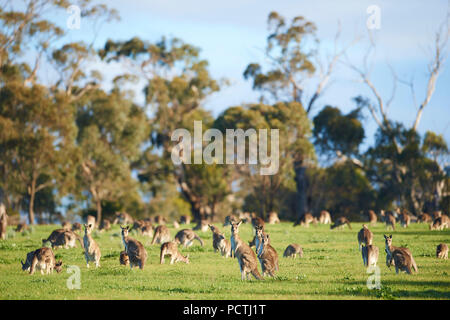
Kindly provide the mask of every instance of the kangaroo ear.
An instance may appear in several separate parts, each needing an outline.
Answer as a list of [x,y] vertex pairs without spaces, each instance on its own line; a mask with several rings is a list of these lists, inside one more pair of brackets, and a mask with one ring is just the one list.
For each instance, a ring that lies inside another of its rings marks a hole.
[[391,239],[392,239],[392,234],[388,237]]
[[239,226],[242,224],[243,220],[240,220],[238,224],[236,225]]
[[22,266],[24,266],[25,265],[21,259],[20,263],[21,261]]
[[92,224],[89,224],[88,227],[91,228],[92,226]]

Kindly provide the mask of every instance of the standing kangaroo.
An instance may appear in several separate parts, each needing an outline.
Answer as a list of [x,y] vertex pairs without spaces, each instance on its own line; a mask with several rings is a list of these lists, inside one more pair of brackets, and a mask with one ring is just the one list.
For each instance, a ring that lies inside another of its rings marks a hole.
[[373,210],[369,210],[368,213],[369,218],[369,222],[372,226],[375,225],[376,225],[378,219],[376,214]]
[[395,232],[395,226],[396,220],[394,215],[390,212],[385,213],[385,211],[383,210],[381,210],[381,215],[386,225],[386,228],[388,231],[390,226]]
[[330,224],[332,223],[331,216],[329,212],[325,210],[322,210],[320,213],[319,218],[319,222],[322,224]]
[[170,241],[171,235],[170,237],[170,232],[167,226],[163,225],[159,225],[155,230],[152,242],[152,245],[156,243],[160,244]]
[[224,234],[220,233],[218,236],[219,240],[218,247],[220,252],[223,257],[227,258],[232,256],[231,243],[225,238]]
[[291,244],[289,245],[288,245],[284,252],[283,257],[287,257],[296,258],[298,254],[301,259],[303,256],[303,250],[300,245],[296,244]]
[[221,240],[220,236],[221,234],[219,229],[213,225],[210,224],[208,225],[212,233],[213,239],[213,246],[214,252],[215,252],[219,251],[219,247]]
[[349,220],[345,217],[339,217],[335,222],[334,224],[330,226],[330,229],[333,229],[339,227],[341,229],[346,225],[348,225],[349,229],[351,229],[351,225]]
[[436,249],[436,257],[442,259],[448,259],[448,253],[449,249],[447,245],[448,244],[442,243],[438,245]]
[[373,240],[373,234],[368,228],[365,224],[363,224],[363,228],[359,231],[357,237],[359,245],[359,250],[361,251],[363,243],[365,246],[370,245],[371,245]]
[[276,250],[270,245],[269,234],[264,235],[263,236],[261,232],[259,235],[260,239],[260,245],[256,248],[257,252],[257,255],[261,265],[263,276],[267,275],[273,277],[275,276],[275,271],[279,271],[278,256]]
[[205,245],[203,241],[193,230],[189,229],[183,229],[178,232],[175,237],[175,241],[176,241],[181,244],[185,247],[189,247],[192,246],[194,240],[198,240],[201,246]]
[[101,253],[100,249],[98,245],[94,240],[91,235],[93,229],[93,225],[91,224],[85,224],[84,226],[85,230],[85,234],[83,240],[85,252],[85,257],[87,268],[89,268],[89,261],[93,261],[95,264],[96,268],[100,267],[100,261]]
[[122,234],[122,240],[127,254],[129,259],[130,268],[131,270],[134,266],[138,266],[143,271],[147,258],[147,252],[141,242],[138,241],[128,236],[129,230],[129,226],[125,227],[121,226]]
[[257,266],[257,259],[255,254],[249,246],[244,242],[240,239],[239,232],[239,227],[242,223],[242,219],[239,223],[231,222],[231,248],[234,255],[237,259],[239,264],[241,275],[241,280],[248,279],[251,273],[255,278],[259,280],[263,280],[263,278],[259,272]]
[[379,248],[373,245],[370,244],[365,246],[361,249],[363,261],[365,267],[372,266],[376,266],[378,260],[379,254]]
[[407,212],[402,212],[399,216],[400,223],[404,228],[408,227],[411,221],[411,218]]
[[175,262],[180,262],[178,261],[184,262],[188,264],[190,263],[189,258],[189,256],[183,256],[178,250],[178,242],[176,241],[169,241],[171,242],[166,242],[161,245],[160,256],[160,264],[164,264],[164,258],[166,255],[170,255],[171,259],[170,264],[172,264]]
[[386,252],[394,262],[397,275],[399,270],[404,271],[411,275],[413,268],[417,274],[418,269],[411,252],[409,249],[401,247],[394,247],[392,244],[392,235],[388,236],[384,235],[385,241],[385,248]]

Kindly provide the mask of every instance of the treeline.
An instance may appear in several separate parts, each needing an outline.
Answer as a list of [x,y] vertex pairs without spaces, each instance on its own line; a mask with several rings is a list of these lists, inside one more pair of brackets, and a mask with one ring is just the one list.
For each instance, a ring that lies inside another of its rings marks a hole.
[[[228,83],[213,78],[208,69],[208,63],[199,56],[200,49],[175,38],[164,38],[155,43],[135,37],[127,41],[108,40],[99,50],[84,42],[64,42],[68,30],[47,19],[49,12],[63,12],[70,5],[68,1],[28,0],[21,10],[6,5],[0,9],[0,193],[10,215],[26,212],[30,223],[61,220],[63,212],[68,220],[80,215],[95,214],[99,220],[123,210],[138,218],[158,213],[173,218],[188,214],[197,219],[207,216],[219,218],[239,210],[256,212],[264,218],[270,211],[277,211],[282,219],[296,220],[307,211],[316,212],[325,209],[334,214],[358,217],[369,209],[389,209],[400,205],[415,214],[437,210],[450,211],[449,174],[444,165],[449,153],[443,136],[429,131],[422,137],[416,131],[421,115],[430,100],[444,57],[443,42],[436,41],[436,54],[431,59],[427,96],[422,103],[412,128],[388,118],[384,101],[364,70],[350,65],[372,92],[374,97],[354,97],[355,109],[344,115],[337,106],[317,106],[317,99],[322,96],[338,62],[352,44],[345,45],[321,65],[316,62],[316,50],[305,43],[318,43],[315,24],[298,16],[288,21],[273,11],[268,18],[269,31],[266,53],[271,62],[267,65],[251,62],[242,74],[261,94],[261,99],[252,104],[229,107],[215,119],[204,101]],[[203,129],[216,128],[225,133],[226,129],[280,129],[280,160],[278,174],[260,175],[256,165],[188,164],[175,165],[170,158],[175,142],[171,141],[171,133],[178,128],[193,130],[194,120],[203,120]],[[109,22],[119,15],[112,9],[84,0],[79,2],[84,23]],[[374,144],[363,152],[361,146],[366,136],[362,116],[367,110],[378,126]],[[104,70],[119,65],[123,71],[109,83],[104,78]],[[310,78],[315,80],[314,90],[307,99],[303,89]],[[42,76],[44,70],[53,70],[54,81]],[[139,83],[144,83],[143,93],[131,89]],[[140,104],[135,101],[138,94],[144,94],[145,102]]]

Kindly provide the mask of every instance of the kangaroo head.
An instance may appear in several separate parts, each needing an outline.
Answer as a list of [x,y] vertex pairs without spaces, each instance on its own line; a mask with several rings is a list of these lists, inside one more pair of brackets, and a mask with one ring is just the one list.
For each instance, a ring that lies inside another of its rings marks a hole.
[[231,223],[231,233],[234,234],[238,234],[239,230],[239,226],[242,224],[242,220],[237,223],[236,224],[233,220]]
[[384,235],[385,241],[385,243],[389,248],[392,244],[392,235],[388,236]]
[[58,274],[59,273],[62,271],[62,267],[63,263],[61,259],[60,261],[56,263],[54,268]]
[[92,230],[92,224],[84,224],[85,232],[87,234],[91,234]]
[[190,264],[189,256],[188,254],[185,258],[185,260],[186,264]]
[[123,237],[128,237],[129,230],[129,226],[123,227],[124,226],[120,226],[121,230],[122,230],[121,232]]

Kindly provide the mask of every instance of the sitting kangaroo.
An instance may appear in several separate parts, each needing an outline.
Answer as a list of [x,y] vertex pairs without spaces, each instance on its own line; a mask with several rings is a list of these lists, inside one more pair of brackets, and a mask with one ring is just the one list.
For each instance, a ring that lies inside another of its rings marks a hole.
[[372,266],[376,266],[378,260],[379,254],[379,248],[373,245],[370,244],[368,245],[363,246],[361,251],[362,253],[363,263],[365,267]]
[[319,222],[322,224],[330,224],[332,223],[331,216],[329,212],[325,210],[322,210],[320,213],[319,218]]
[[273,224],[280,223],[280,220],[277,213],[273,211],[271,213],[270,211],[268,218],[268,222],[269,224]]
[[155,229],[153,239],[151,245],[156,244],[154,243],[161,244],[170,241],[171,235],[170,237],[170,232],[167,226],[163,225],[160,225]]
[[95,264],[96,268],[100,267],[100,261],[101,253],[100,249],[98,245],[92,237],[91,232],[92,234],[93,226],[92,224],[85,224],[84,226],[85,230],[85,234],[83,239],[85,252],[85,257],[87,268],[89,268],[89,261],[93,261]]
[[288,245],[284,252],[283,257],[289,257],[296,258],[298,254],[301,259],[303,256],[303,251],[300,245],[296,244],[291,244],[289,245]]
[[385,241],[385,245],[386,253],[389,254],[390,258],[394,260],[397,275],[399,270],[404,271],[411,275],[413,268],[417,274],[418,269],[411,252],[409,249],[401,247],[396,247],[392,246],[392,235],[388,236],[384,235]]
[[194,240],[200,241],[199,242],[202,247],[204,244],[203,240],[192,230],[190,229],[183,229],[178,232],[175,237],[175,241],[176,241],[181,244],[185,247],[189,247],[192,246]]
[[55,229],[50,235],[47,239],[42,239],[42,243],[44,246],[47,241],[51,243],[52,248],[56,248],[63,247],[66,249],[75,247],[76,245],[76,241],[77,239],[80,243],[81,247],[84,248],[84,245],[82,240],[80,236],[74,232],[70,230],[64,229]]
[[129,230],[129,226],[125,227],[121,226],[122,232],[122,240],[127,254],[129,258],[130,269],[137,265],[143,271],[147,258],[147,252],[141,242],[138,241],[128,236]]
[[359,251],[361,251],[363,245],[368,246],[366,245],[371,245],[373,240],[373,234],[368,228],[365,224],[363,224],[363,228],[359,231],[357,237],[359,245]]
[[166,242],[161,245],[160,258],[160,264],[164,264],[164,258],[166,255],[170,255],[171,259],[170,264],[172,264],[175,262],[185,262],[186,264],[190,264],[189,255],[185,256],[181,255],[181,254],[178,250],[178,242],[176,241],[169,241],[171,242]]
[[44,269],[47,275],[51,273],[55,270],[59,273],[62,269],[62,261],[56,262],[54,254],[51,248],[45,247],[38,249],[27,254],[26,262],[24,264],[21,260],[22,270],[28,270],[30,274],[34,274],[36,269],[40,269],[42,275],[44,273]]
[[263,280],[263,278],[259,272],[257,266],[257,262],[256,255],[248,245],[240,239],[239,232],[239,227],[242,223],[242,219],[239,223],[231,222],[231,248],[234,255],[237,259],[239,264],[241,275],[241,280],[248,279],[251,273],[255,278],[259,280]]
[[218,247],[220,252],[223,257],[227,258],[232,256],[231,243],[226,239],[225,238],[224,234],[220,233],[218,237],[219,239]]
[[438,245],[436,249],[436,257],[442,259],[448,259],[448,252],[449,250],[447,244],[443,243],[442,243]]
[[259,247],[256,248],[257,252],[257,255],[261,265],[263,276],[267,275],[273,277],[275,276],[275,271],[279,271],[278,259],[278,255],[275,249],[270,245],[269,240],[269,234],[264,235],[261,233],[259,233],[260,243]]

